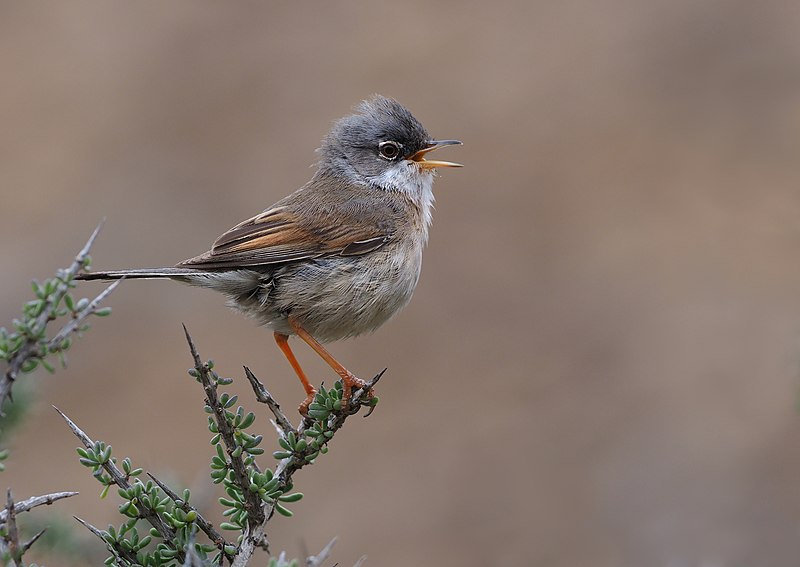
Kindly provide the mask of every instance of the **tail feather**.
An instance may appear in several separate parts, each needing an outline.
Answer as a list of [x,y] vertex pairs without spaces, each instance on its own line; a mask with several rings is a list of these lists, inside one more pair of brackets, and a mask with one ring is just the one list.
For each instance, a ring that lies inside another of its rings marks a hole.
[[88,272],[76,274],[75,279],[80,280],[103,280],[134,279],[180,278],[187,276],[195,276],[207,273],[206,271],[188,268],[166,267],[164,268],[152,268],[108,271]]

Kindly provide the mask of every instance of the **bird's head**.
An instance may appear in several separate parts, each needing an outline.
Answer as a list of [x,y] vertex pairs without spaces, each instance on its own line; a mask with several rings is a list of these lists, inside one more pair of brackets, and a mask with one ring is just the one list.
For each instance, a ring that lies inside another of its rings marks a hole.
[[356,113],[338,120],[324,140],[319,151],[321,155],[320,169],[345,177],[352,181],[378,186],[382,188],[405,190],[406,184],[421,185],[424,180],[428,186],[436,168],[462,166],[452,162],[425,159],[428,153],[444,146],[462,144],[456,140],[433,140],[419,121],[404,107],[394,100],[377,95],[363,102],[356,109]]

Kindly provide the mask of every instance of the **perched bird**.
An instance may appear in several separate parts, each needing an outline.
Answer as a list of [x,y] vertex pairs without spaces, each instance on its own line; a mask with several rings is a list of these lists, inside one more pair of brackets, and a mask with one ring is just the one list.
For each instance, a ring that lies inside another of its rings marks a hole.
[[322,142],[317,170],[310,181],[263,212],[231,228],[215,241],[210,251],[167,268],[120,270],[79,274],[78,279],[95,280],[166,278],[222,292],[228,297],[230,305],[274,331],[275,340],[302,383],[307,396],[298,409],[304,416],[316,393],[289,346],[289,335],[298,335],[342,378],[344,408],[353,390],[366,384],[341,365],[321,344],[374,331],[408,303],[418,282],[432,212],[434,169],[461,165],[425,159],[429,152],[445,146],[461,144],[458,140],[434,140],[408,110],[392,99],[376,96],[357,105],[356,112],[337,121]]

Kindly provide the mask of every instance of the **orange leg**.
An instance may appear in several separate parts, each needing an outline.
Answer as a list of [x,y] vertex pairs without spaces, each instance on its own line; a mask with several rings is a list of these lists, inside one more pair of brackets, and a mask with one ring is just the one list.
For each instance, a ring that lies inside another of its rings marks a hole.
[[306,399],[299,405],[299,411],[303,416],[307,416],[308,407],[313,401],[317,391],[311,384],[305,374],[295,356],[288,343],[288,336],[275,331],[274,335],[276,342],[283,353],[296,373],[302,384],[307,395]]
[[[343,397],[342,402],[343,408],[347,407],[350,399],[353,387],[360,388],[364,387],[367,383],[354,375],[349,371],[340,363],[311,335],[306,331],[290,316],[287,321],[297,335],[307,343],[342,379],[343,389]],[[372,391],[369,396],[373,396]]]

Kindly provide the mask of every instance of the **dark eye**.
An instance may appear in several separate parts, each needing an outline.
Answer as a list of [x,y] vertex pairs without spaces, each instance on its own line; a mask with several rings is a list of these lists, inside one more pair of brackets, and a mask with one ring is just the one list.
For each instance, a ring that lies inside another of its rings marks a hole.
[[388,160],[393,160],[397,158],[400,154],[401,146],[397,142],[391,141],[386,141],[379,143],[378,148],[379,152],[382,157]]

